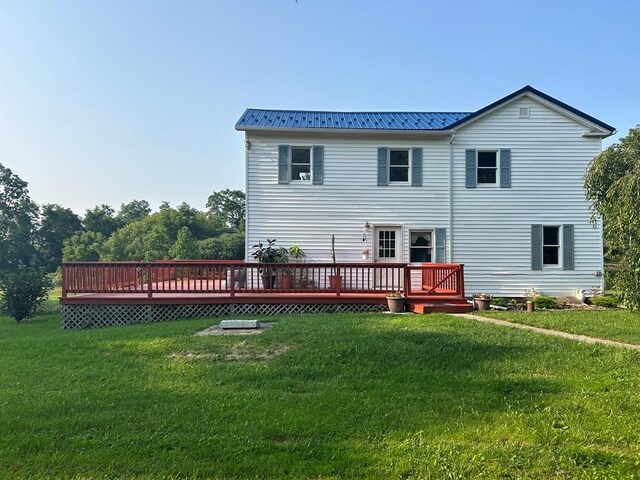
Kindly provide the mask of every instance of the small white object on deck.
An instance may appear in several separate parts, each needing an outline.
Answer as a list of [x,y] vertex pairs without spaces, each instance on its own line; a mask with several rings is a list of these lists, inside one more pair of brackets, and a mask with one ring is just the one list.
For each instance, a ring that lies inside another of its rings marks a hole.
[[233,329],[260,329],[260,324],[258,320],[224,320],[220,322],[219,326],[222,330]]

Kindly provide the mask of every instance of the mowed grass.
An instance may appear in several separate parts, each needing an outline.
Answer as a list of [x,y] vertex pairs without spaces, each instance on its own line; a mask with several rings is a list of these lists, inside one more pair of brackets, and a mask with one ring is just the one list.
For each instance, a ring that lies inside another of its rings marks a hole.
[[523,312],[476,312],[483,315],[512,322],[572,333],[634,344],[640,344],[640,312],[632,312],[620,309],[589,311],[565,310],[538,312],[530,314]]
[[589,345],[443,315],[332,314],[270,317],[276,324],[262,335],[194,337],[195,332],[220,320],[190,320],[83,331],[59,331],[57,315],[43,316],[21,324],[0,316],[0,478],[374,478],[637,478],[640,467],[640,355],[636,352],[597,345]]

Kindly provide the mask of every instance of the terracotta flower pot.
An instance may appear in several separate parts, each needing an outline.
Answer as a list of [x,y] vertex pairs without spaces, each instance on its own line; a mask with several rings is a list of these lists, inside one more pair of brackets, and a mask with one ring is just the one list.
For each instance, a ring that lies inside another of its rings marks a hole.
[[404,309],[406,298],[402,297],[387,297],[388,307],[391,313],[401,313]]
[[341,285],[341,276],[339,275],[330,275],[329,278],[330,289],[333,290],[339,290]]
[[292,289],[293,285],[293,275],[287,274],[283,274],[281,277],[281,288],[287,290],[288,290]]
[[489,310],[490,308],[490,299],[486,299],[476,298],[475,301],[478,310]]

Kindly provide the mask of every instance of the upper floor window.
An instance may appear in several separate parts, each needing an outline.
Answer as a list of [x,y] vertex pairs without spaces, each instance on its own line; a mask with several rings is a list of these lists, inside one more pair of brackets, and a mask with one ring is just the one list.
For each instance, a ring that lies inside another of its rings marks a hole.
[[491,184],[495,185],[497,182],[498,173],[497,175],[498,166],[497,151],[477,151],[477,180],[478,184]]
[[503,148],[499,149],[485,150],[465,149],[465,188],[475,188],[479,186],[507,188],[511,188],[511,149]]
[[291,173],[290,177],[292,181],[311,181],[311,147],[291,147],[291,164],[290,162]]
[[390,149],[389,156],[390,156],[389,169],[389,177],[390,183],[405,183],[409,182],[409,170],[410,166],[409,157],[409,149]]
[[378,147],[377,170],[377,184],[380,186],[394,184],[402,184],[414,186],[422,186],[423,172],[423,147],[402,148]]

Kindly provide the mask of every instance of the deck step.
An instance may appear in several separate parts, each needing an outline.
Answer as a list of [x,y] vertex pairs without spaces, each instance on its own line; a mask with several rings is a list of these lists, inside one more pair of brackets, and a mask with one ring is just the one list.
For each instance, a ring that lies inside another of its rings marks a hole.
[[407,311],[424,314],[425,313],[434,313],[438,312],[443,313],[465,313],[473,310],[473,306],[465,301],[467,300],[455,300],[448,302],[435,302],[417,301],[407,302],[405,306]]

